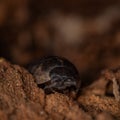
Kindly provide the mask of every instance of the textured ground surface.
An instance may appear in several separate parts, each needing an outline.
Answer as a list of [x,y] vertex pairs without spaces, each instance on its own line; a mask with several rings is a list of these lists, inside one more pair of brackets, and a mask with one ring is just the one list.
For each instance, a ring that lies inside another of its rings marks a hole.
[[[23,68],[17,65],[10,64],[10,63],[5,60],[5,59],[1,58],[0,61],[0,114],[0,120],[22,120],[20,119],[27,120],[57,120],[76,120],[80,119],[87,120],[91,120],[94,118],[97,120],[104,120],[107,116],[107,118],[111,119],[109,120],[120,119],[120,102],[115,99],[114,94],[111,98],[111,96],[107,96],[105,95],[106,91],[106,85],[109,81],[110,78],[105,78],[108,77],[113,73],[108,72],[110,71],[106,71],[104,72],[108,75],[104,75],[98,80],[99,82],[93,84],[82,90],[82,92],[79,96],[77,100],[73,100],[73,99],[63,94],[58,93],[54,93],[49,95],[44,94],[44,92],[42,89],[38,88],[31,74],[30,74]],[[120,79],[120,74],[118,69],[115,74],[118,74],[115,79]],[[112,95],[112,90],[111,93]]]

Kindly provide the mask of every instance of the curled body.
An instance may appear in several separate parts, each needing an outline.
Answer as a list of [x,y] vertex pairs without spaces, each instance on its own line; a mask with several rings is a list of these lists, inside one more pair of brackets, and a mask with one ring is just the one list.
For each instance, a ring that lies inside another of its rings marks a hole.
[[76,68],[71,62],[66,59],[62,57],[54,56],[47,56],[42,58],[36,63],[31,64],[28,69],[31,74],[33,75],[38,86],[44,89],[46,93],[50,93],[56,91],[65,93],[64,92],[64,91],[69,90],[75,90],[77,93],[79,90],[81,82],[79,76],[79,74]]

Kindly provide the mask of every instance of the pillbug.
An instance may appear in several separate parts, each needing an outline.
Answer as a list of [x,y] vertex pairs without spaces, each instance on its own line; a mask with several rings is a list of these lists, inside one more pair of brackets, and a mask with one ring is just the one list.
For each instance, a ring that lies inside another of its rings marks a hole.
[[44,89],[46,93],[50,93],[55,91],[64,92],[64,90],[73,89],[77,92],[78,92],[80,85],[80,83],[79,74],[76,68],[70,61],[65,58],[56,56],[47,56],[42,58],[37,62],[30,65],[28,69],[31,74],[33,75],[38,86]]

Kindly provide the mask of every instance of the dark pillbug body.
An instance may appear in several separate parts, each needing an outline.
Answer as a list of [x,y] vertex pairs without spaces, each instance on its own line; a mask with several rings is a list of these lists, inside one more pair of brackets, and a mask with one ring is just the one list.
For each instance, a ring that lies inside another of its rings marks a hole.
[[77,70],[73,64],[71,62],[64,58],[55,56],[47,56],[49,57],[44,57],[40,59],[37,63],[31,64],[29,67],[29,71],[34,77],[37,84],[45,90],[45,92],[52,93],[50,92],[58,91],[63,92],[64,90],[73,88],[77,91],[79,90],[80,84],[79,74]]

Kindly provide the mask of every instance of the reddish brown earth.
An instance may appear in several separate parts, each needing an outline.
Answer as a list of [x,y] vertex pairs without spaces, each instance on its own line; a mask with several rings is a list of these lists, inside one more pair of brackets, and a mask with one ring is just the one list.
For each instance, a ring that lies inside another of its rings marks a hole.
[[[35,82],[34,83],[34,79],[30,73],[22,67],[12,64],[5,60],[6,59],[1,58],[0,61],[0,120],[34,120],[65,120],[79,120],[77,119],[86,120],[91,120],[94,118],[97,120],[105,120],[106,117],[112,120],[116,119],[120,119],[120,102],[115,99],[114,94],[112,97],[106,95],[106,86],[112,77],[109,75],[113,74],[116,80],[120,79],[120,69],[116,70],[115,72],[109,71],[105,71],[104,73],[96,83],[95,82],[91,85],[81,90],[82,91],[77,100],[74,100],[68,96],[65,95],[57,92],[52,94],[46,95],[42,89],[38,88]],[[111,93],[112,95],[112,90]]]

